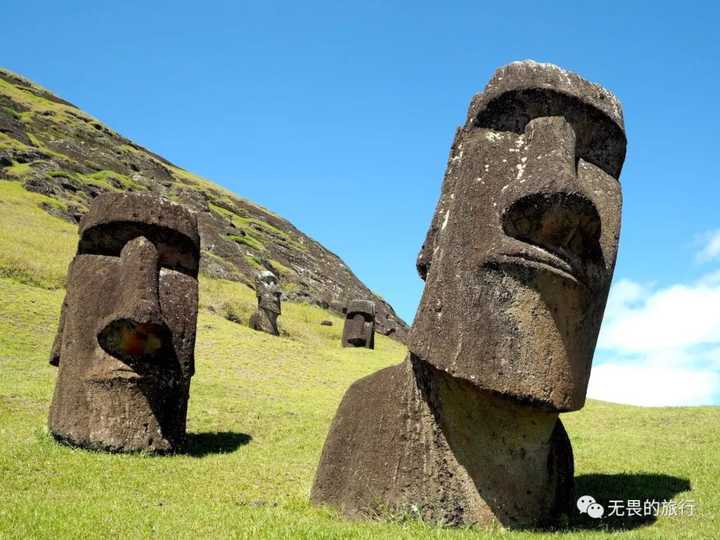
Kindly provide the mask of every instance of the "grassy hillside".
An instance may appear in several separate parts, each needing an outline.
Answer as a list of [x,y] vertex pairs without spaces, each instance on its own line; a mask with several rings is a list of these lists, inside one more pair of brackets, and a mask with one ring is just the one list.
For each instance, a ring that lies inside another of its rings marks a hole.
[[[196,372],[192,385],[189,418],[189,446],[186,454],[167,457],[104,454],[74,449],[54,443],[45,426],[56,370],[46,363],[59,312],[64,274],[75,247],[75,227],[44,212],[38,205],[50,198],[25,191],[17,181],[2,181],[0,193],[0,538],[129,538],[268,537],[291,538],[610,538],[716,538],[720,527],[720,412],[717,408],[647,409],[590,402],[583,411],[563,416],[575,450],[578,492],[600,499],[670,499],[695,501],[695,516],[661,517],[656,520],[603,520],[602,525],[575,520],[558,533],[452,530],[422,524],[410,516],[399,516],[391,523],[343,521],[330,510],[310,507],[307,497],[326,432],[343,392],[353,380],[404,358],[403,345],[378,335],[376,351],[340,348],[341,319],[328,311],[305,304],[286,304],[280,321],[286,335],[276,338],[251,331],[244,325],[255,303],[253,292],[241,283],[202,277]],[[320,326],[322,319],[333,320],[333,327]]]
[[[132,191],[157,193],[188,206],[197,212],[202,248],[201,272],[206,276],[253,284],[256,273],[264,269],[270,270],[280,278],[287,298],[332,309],[338,314],[354,298],[374,299],[376,306],[376,322],[379,333],[403,339],[407,327],[390,305],[367,288],[341,259],[281,217],[175,165],[124,137],[73,105],[34,83],[0,68],[0,182],[11,181],[14,187],[9,188],[16,198],[24,191],[41,195],[33,201],[48,214],[70,223],[77,223],[97,195],[105,191]],[[45,277],[57,286],[65,272],[62,268],[59,273],[50,273]],[[12,265],[1,264],[0,272],[18,272]],[[30,263],[46,268],[47,258]],[[43,226],[47,220],[37,216],[36,225]]]

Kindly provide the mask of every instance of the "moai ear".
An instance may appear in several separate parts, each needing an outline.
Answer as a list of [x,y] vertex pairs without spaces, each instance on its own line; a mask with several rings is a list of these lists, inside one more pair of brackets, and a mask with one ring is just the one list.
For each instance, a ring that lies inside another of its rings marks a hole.
[[62,343],[66,309],[66,300],[64,300],[61,309],[60,318],[55,338],[52,347],[49,360],[49,364],[58,367],[60,362],[60,356],[62,347]]

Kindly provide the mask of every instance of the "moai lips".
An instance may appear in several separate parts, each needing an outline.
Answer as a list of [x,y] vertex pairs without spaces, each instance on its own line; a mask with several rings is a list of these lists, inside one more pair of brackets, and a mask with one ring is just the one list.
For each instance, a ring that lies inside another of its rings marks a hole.
[[556,66],[529,61],[510,64],[497,71],[483,92],[472,99],[466,123],[456,132],[437,209],[417,261],[418,271],[427,284],[408,340],[409,355],[403,364],[387,368],[354,383],[344,396],[326,440],[311,495],[313,502],[335,506],[350,517],[387,512],[419,511],[423,518],[448,524],[495,523],[518,528],[552,526],[573,509],[574,495],[572,447],[558,414],[583,407],[593,354],[616,258],[620,224],[621,191],[618,181],[626,145],[620,104],[610,92]]
[[268,333],[272,335],[279,335],[279,331],[277,319],[281,312],[281,293],[276,276],[271,271],[264,271],[256,276],[255,283],[255,287],[258,304],[257,310],[251,317],[249,323],[250,328]]
[[118,451],[172,452],[184,441],[190,380],[194,372],[194,348],[198,302],[199,238],[195,216],[181,206],[155,196],[126,193],[108,193],[98,197],[81,223],[78,251],[70,266],[66,296],[50,362],[59,368],[49,419],[50,430],[56,438],[78,446]]
[[342,339],[342,343],[343,347],[361,347],[374,349],[375,313],[375,306],[374,302],[366,300],[354,300],[348,305]]

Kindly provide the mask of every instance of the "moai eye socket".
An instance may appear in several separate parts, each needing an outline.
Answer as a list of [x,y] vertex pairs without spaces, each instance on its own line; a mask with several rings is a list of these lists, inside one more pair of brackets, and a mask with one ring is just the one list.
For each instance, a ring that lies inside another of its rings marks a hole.
[[196,246],[193,241],[177,231],[163,227],[130,222],[113,222],[96,226],[84,231],[79,243],[78,254],[87,254],[119,257],[125,245],[134,239],[140,237],[145,237],[155,245],[158,252],[158,263],[160,267],[176,270],[195,277],[199,268],[199,254]]
[[600,110],[571,95],[548,89],[535,89],[510,90],[494,98],[471,120],[471,126],[523,134],[529,122],[537,118],[559,116],[565,118],[572,126],[577,138],[575,153],[577,160],[582,159],[599,167],[615,179],[619,179],[626,152],[626,136],[616,121]]

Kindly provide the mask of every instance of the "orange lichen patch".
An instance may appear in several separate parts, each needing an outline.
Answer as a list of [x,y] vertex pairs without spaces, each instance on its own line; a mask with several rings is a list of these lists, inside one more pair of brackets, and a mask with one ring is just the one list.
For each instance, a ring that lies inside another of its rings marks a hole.
[[121,328],[120,343],[121,350],[127,355],[138,357],[153,354],[162,348],[162,339],[156,332],[156,326],[149,324],[140,324],[133,327],[124,326]]
[[101,345],[110,355],[125,361],[132,361],[151,358],[163,348],[165,331],[162,326],[152,323],[139,323],[126,319],[119,319],[109,323],[97,338]]

